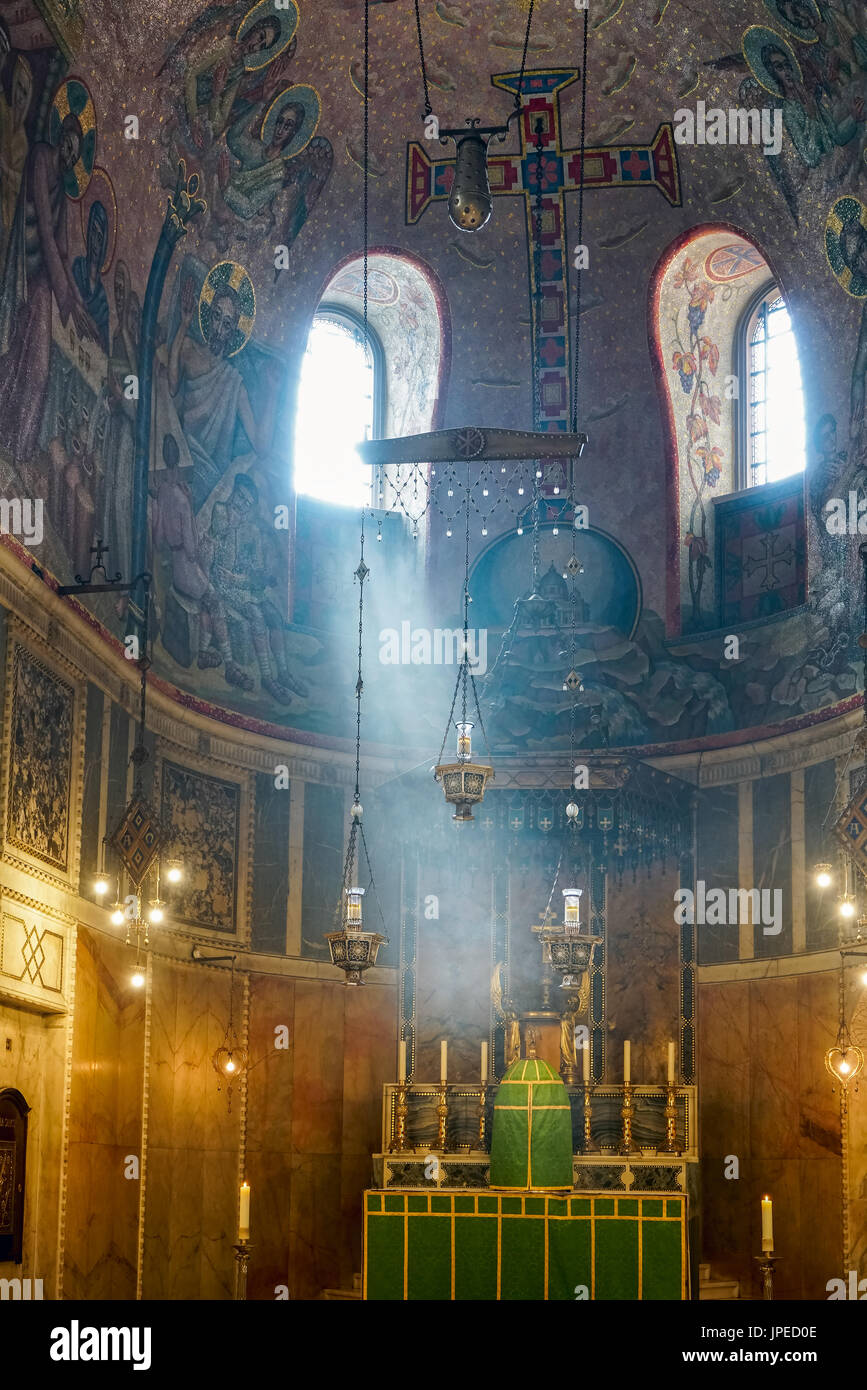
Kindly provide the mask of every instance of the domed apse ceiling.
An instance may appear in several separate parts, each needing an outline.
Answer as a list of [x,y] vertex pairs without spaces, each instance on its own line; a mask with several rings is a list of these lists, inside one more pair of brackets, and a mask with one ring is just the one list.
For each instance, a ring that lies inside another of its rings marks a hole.
[[[87,569],[94,534],[108,538],[111,564],[129,571],[137,405],[125,385],[148,345],[153,357],[148,539],[156,583],[155,674],[207,707],[317,737],[350,733],[354,682],[348,678],[358,521],[341,510],[293,503],[290,460],[293,395],[311,316],[334,272],[362,249],[362,4],[128,6],[1,0],[0,144],[5,156],[0,198],[0,460],[4,495],[45,499],[45,537],[32,554],[63,583]],[[594,562],[627,586],[611,612],[641,611],[626,629],[588,604],[583,739],[648,745],[758,729],[790,718],[809,719],[850,699],[856,688],[857,540],[831,548],[821,530],[821,500],[855,484],[864,460],[863,407],[867,330],[862,331],[867,18],[856,0],[749,0],[705,8],[658,0],[602,0],[589,21],[586,184],[579,423],[591,437],[579,466],[580,500],[589,508]],[[663,307],[687,256],[699,267],[682,308],[687,322],[722,314],[722,291],[689,241],[693,232],[719,248],[748,246],[785,289],[800,342],[809,444],[809,602],[742,634],[740,661],[725,662],[711,612],[693,620],[681,601],[689,540],[681,525],[683,453],[667,402],[676,390]],[[419,266],[438,295],[444,330],[436,398],[439,424],[532,424],[531,311],[525,125],[493,152],[494,217],[477,236],[460,235],[446,217],[449,150],[425,139],[414,11],[409,0],[371,4],[370,241],[381,253]],[[547,426],[559,430],[568,418],[574,312],[582,18],[570,0],[536,0],[524,94],[549,121],[544,166]],[[399,519],[386,526],[371,578],[371,685],[393,712],[369,733],[427,745],[452,680],[447,671],[376,661],[379,633],[403,624],[453,625],[460,602],[458,548],[434,504],[415,547]],[[499,123],[510,113],[527,15],[520,3],[421,4],[433,110],[444,127]],[[492,681],[492,733],[505,746],[531,747],[540,697],[551,747],[564,739],[542,653]],[[206,204],[171,248],[158,305],[145,294],[181,159]],[[712,144],[699,110],[763,108],[772,144]],[[505,592],[487,593],[494,614],[528,593],[528,536],[516,554],[483,569]],[[473,528],[474,559],[515,542],[515,497]],[[675,143],[684,109],[695,115],[706,143]],[[109,600],[93,607],[115,639],[125,620]],[[344,563],[343,604],[320,601]],[[23,225],[39,206],[38,243],[24,249]],[[508,623],[491,616],[489,668]],[[274,509],[287,504],[289,529],[273,527]]]

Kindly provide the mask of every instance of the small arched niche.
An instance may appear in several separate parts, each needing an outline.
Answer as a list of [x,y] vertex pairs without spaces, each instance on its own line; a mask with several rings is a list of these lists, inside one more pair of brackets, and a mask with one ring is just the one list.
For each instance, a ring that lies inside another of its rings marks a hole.
[[29,1107],[23,1095],[16,1088],[0,1088],[0,1263],[22,1264],[26,1166],[27,1130]]

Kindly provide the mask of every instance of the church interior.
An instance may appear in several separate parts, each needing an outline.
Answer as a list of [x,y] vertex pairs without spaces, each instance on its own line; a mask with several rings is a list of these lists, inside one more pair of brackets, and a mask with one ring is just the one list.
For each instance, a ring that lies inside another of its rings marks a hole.
[[25,1301],[434,1301],[805,1302],[867,1298],[867,168],[867,10],[857,0],[173,0],[0,0],[0,1294]]

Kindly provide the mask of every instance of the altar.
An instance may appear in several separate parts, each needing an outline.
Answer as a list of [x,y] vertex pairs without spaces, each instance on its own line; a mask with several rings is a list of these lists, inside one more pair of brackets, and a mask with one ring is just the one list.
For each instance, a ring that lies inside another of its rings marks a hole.
[[[675,1106],[667,1108],[668,1087],[629,1086],[631,1151],[623,1153],[622,1119],[625,1088],[615,1083],[588,1088],[564,1084],[544,1061],[517,1060],[497,1087],[452,1084],[386,1085],[383,1106],[383,1151],[374,1157],[375,1187],[365,1192],[363,1214],[363,1299],[392,1301],[685,1300],[697,1286],[690,1263],[697,1245],[695,1222],[698,1161],[694,1086],[677,1087]],[[538,1070],[526,1104],[515,1092],[530,1065]],[[552,1132],[550,1117],[562,1114],[559,1136]],[[524,1129],[514,1130],[525,1106]],[[540,1119],[544,1148],[539,1149]]]
[[364,1199],[364,1247],[363,1298],[375,1300],[681,1300],[688,1297],[687,1195],[627,1196],[575,1193],[569,1196],[503,1195],[481,1189],[458,1192],[418,1192],[366,1191]]

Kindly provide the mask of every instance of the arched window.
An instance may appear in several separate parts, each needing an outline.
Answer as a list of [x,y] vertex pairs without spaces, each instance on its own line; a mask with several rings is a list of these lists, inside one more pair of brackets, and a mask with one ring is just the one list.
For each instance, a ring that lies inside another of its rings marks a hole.
[[804,403],[797,344],[788,309],[777,285],[773,285],[762,293],[745,316],[742,349],[744,368],[742,376],[748,384],[743,406],[740,460],[740,486],[749,487],[774,482],[804,471],[806,462]]
[[382,348],[369,326],[366,338],[362,321],[346,309],[320,304],[312,323],[300,375],[294,446],[296,492],[322,500],[357,507],[371,503],[371,469],[360,461],[356,451],[357,444],[380,433],[383,391]]
[[651,278],[648,307],[655,366],[662,399],[668,466],[667,520],[669,564],[666,569],[666,624],[669,635],[713,631],[803,604],[806,572],[800,561],[805,523],[802,473],[805,466],[804,407],[795,335],[774,271],[759,248],[729,224],[702,224],[679,237],[661,256]]

